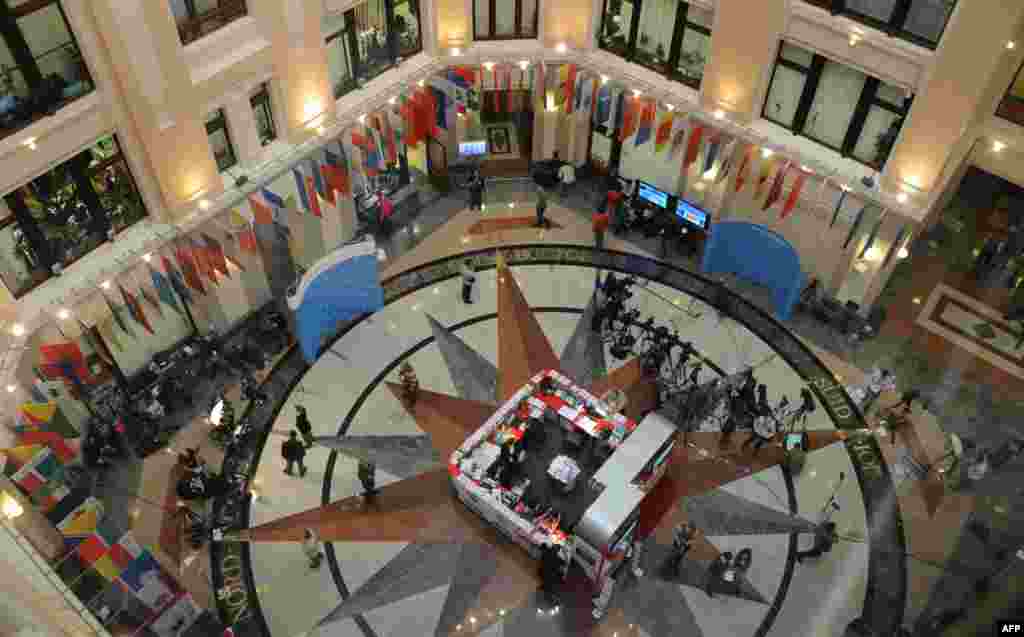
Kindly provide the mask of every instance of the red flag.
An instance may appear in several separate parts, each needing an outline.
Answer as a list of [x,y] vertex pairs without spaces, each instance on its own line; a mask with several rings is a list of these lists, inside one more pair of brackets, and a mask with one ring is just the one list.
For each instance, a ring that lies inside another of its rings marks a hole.
[[683,164],[684,167],[688,167],[695,162],[699,154],[702,136],[704,129],[704,125],[696,124],[692,129]]
[[739,192],[744,186],[749,170],[750,163],[753,151],[753,146],[748,146],[745,151],[740,165],[737,172],[736,179],[735,192]]
[[339,193],[343,196],[348,195],[348,186],[346,176],[342,172],[338,165],[325,163],[321,165],[321,170],[326,186],[327,198],[332,204],[336,203],[335,196],[335,192]]
[[565,91],[564,93],[566,97],[566,112],[571,114],[574,110],[575,98],[575,86],[577,75],[577,68],[575,64],[570,64],[568,67],[568,71]]
[[96,382],[85,363],[84,356],[76,343],[70,341],[61,343],[40,345],[39,350],[41,361],[41,371],[49,378],[59,377],[88,384],[92,384]]
[[305,174],[304,177],[304,181],[312,213],[318,217],[322,217],[322,213],[316,191],[312,175]]
[[273,211],[269,205],[259,196],[255,192],[247,196],[249,203],[254,216],[255,223],[264,224],[269,224],[273,222]]
[[227,260],[222,246],[219,241],[204,233],[202,237],[206,244],[209,261],[214,268],[225,276],[230,277]]
[[656,152],[660,152],[669,141],[674,123],[675,114],[669,111],[663,118],[657,129],[655,137],[655,144]]
[[791,163],[787,162],[778,169],[765,201],[763,210],[766,210],[776,203],[781,196],[785,176],[788,171]]
[[207,252],[206,246],[198,243],[194,240],[190,240],[192,256],[195,262],[199,273],[207,278],[214,284],[218,283],[217,275]]
[[620,142],[623,142],[631,136],[636,130],[638,117],[637,110],[639,106],[639,102],[638,98],[632,97],[627,97],[625,101],[624,107],[622,127],[620,131]]
[[799,199],[803,187],[808,176],[802,169],[794,182],[782,210],[781,217],[783,219],[794,209]]
[[383,128],[382,132],[385,142],[387,163],[392,164],[397,163],[398,159],[394,131],[391,125],[389,113],[385,112],[385,114],[382,118],[382,124]]
[[205,288],[199,275],[197,265],[189,249],[184,247],[178,246],[175,250],[175,255],[184,278],[187,285],[193,289],[203,294],[207,294]]
[[254,229],[250,227],[242,231],[239,235],[239,244],[242,249],[254,253],[258,252],[258,245]]
[[507,67],[505,71],[505,81],[507,105],[507,109],[510,113],[515,111],[514,104],[514,98],[511,81],[512,71],[512,67]]
[[361,126],[353,128],[351,135],[351,141],[353,145],[358,147],[363,148],[367,145],[368,141],[367,137],[364,134]]
[[134,320],[140,324],[149,332],[153,334],[154,332],[146,317],[140,304],[137,298],[128,292],[120,283],[118,284],[123,300]]
[[454,67],[452,70],[453,73],[463,79],[469,86],[473,86],[475,82],[475,72],[472,68],[466,67]]

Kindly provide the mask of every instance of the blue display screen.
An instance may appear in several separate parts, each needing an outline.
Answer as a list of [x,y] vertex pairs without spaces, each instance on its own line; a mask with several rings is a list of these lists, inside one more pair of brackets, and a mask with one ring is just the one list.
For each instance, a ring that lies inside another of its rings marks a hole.
[[478,156],[487,154],[487,141],[471,141],[469,142],[463,142],[459,143],[459,154],[463,156]]
[[667,209],[669,195],[645,182],[639,182],[638,195],[639,198],[663,209]]
[[709,215],[707,212],[687,201],[680,199],[677,205],[676,214],[681,220],[690,225],[702,229],[707,229],[709,220]]

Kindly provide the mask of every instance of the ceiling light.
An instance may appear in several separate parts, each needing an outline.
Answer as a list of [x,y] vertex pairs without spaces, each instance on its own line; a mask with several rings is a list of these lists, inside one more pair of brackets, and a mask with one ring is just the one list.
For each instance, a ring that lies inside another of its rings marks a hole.
[[8,393],[14,393],[17,389],[16,385],[12,384],[8,384],[6,387]]
[[483,66],[484,66],[486,70],[491,71],[492,71],[494,67],[494,63],[492,62],[485,62]]
[[147,253],[143,255],[142,254],[142,259],[147,263],[151,262],[152,258],[152,254],[151,253]]
[[762,151],[762,155],[764,158],[768,158],[772,156],[774,153],[773,149],[767,148],[763,148]]
[[104,280],[100,285],[101,288],[105,290],[109,290],[111,286],[111,281],[107,280]]
[[1014,49],[1016,45],[1015,41],[1010,40],[1006,44],[1006,49],[1010,50]]
[[675,107],[673,104],[666,104],[666,109],[671,112],[674,111]]
[[873,246],[864,254],[864,259],[868,261],[878,261],[882,258],[883,254],[881,249],[877,246]]
[[609,80],[610,78],[606,75],[602,75],[600,76],[601,82],[602,84],[606,84]]
[[58,319],[62,320],[66,320],[70,318],[71,314],[70,310],[66,308],[62,308],[58,310],[57,315]]
[[198,203],[199,208],[204,211],[209,210],[212,204],[206,199],[200,199]]
[[37,143],[36,145],[37,137],[30,137],[23,142],[26,147],[31,150],[37,150]]
[[903,259],[907,258],[909,256],[909,252],[906,247],[903,247],[898,250],[897,254],[897,258],[902,260]]
[[724,110],[720,109],[718,109],[714,111],[713,115],[715,119],[721,120],[725,118],[725,114]]
[[18,323],[14,323],[11,327],[11,333],[15,336],[22,336],[25,332],[25,328],[22,324]]
[[642,91],[639,89],[634,89],[633,91],[634,97],[639,97],[642,95]]
[[396,103],[397,99],[397,97],[395,96],[393,96],[388,99],[388,103],[392,105],[393,105]]
[[922,301],[920,297],[914,297],[911,301],[915,304],[921,304]]
[[422,79],[418,81],[417,84],[421,88],[425,86],[425,81]]
[[998,153],[1005,149],[1006,145],[1004,142],[996,140],[992,144],[992,148],[993,152]]
[[461,54],[461,49],[458,47],[452,47],[451,50],[451,55],[456,56],[460,56]]
[[3,500],[1,509],[3,514],[9,521],[19,517],[24,513],[24,509],[18,500],[6,492],[3,492]]
[[898,203],[903,204],[907,202],[909,198],[908,194],[904,192],[902,192],[897,195],[896,199]]
[[526,60],[523,60],[519,62],[519,66],[524,72],[529,67],[530,63],[530,62]]
[[558,53],[562,54],[566,53],[567,49],[568,48],[566,43],[565,42],[561,42],[557,44],[555,48]]
[[862,38],[859,34],[855,33],[851,33],[849,37],[849,45],[852,47],[856,46],[860,42]]
[[357,121],[361,124],[365,124],[366,118],[366,114],[361,114],[363,115],[358,116]]

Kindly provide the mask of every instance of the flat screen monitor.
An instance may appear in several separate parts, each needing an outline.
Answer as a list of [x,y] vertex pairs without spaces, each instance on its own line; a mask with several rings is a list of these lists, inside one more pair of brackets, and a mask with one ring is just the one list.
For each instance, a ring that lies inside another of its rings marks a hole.
[[788,450],[792,450],[803,447],[803,433],[790,433],[786,435],[785,442],[785,448]]
[[668,205],[669,195],[662,191],[645,182],[640,181],[637,194],[638,198],[661,209],[667,209]]
[[686,224],[702,230],[707,230],[709,224],[710,216],[706,211],[683,199],[679,199],[675,214]]
[[459,142],[459,155],[464,156],[479,156],[487,154],[487,143],[485,140],[478,141]]

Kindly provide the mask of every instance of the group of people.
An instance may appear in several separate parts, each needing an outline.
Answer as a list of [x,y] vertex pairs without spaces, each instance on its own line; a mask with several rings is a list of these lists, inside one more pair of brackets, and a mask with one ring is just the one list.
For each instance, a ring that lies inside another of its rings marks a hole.
[[[312,447],[315,441],[312,427],[306,408],[301,404],[296,406],[296,418],[295,429],[291,430],[287,439],[282,443],[281,454],[285,463],[284,474],[291,476],[295,476],[294,467],[298,468],[299,477],[304,477],[308,471],[304,461],[308,449]],[[372,497],[377,491],[375,484],[375,472],[376,468],[374,463],[360,460],[357,472],[358,477],[363,487],[363,496]]]

